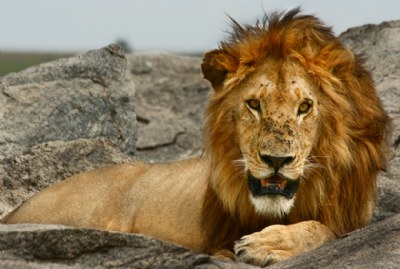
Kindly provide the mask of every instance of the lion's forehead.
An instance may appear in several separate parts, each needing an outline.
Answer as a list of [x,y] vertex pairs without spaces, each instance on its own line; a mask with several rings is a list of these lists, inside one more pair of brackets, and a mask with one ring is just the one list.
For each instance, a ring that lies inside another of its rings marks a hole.
[[310,84],[307,79],[301,76],[297,75],[288,76],[283,80],[277,80],[266,74],[261,74],[254,77],[251,82],[248,86],[250,94],[262,99],[269,98],[280,97],[285,99],[280,101],[296,100],[300,100],[306,96],[312,95]]

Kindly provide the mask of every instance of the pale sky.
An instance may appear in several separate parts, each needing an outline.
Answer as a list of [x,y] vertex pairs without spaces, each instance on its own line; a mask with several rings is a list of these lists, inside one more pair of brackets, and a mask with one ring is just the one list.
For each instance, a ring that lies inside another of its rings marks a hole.
[[226,35],[225,31],[229,29],[229,21],[227,13],[240,23],[248,23],[253,24],[267,12],[293,8],[301,5],[304,13],[316,15],[333,28],[336,33],[340,33],[351,27],[372,23],[376,24],[383,21],[400,19],[400,0],[305,0],[301,1],[293,0],[134,0],[0,0],[0,52],[8,50],[17,51],[67,51],[76,52],[103,47],[119,39],[125,39],[135,51],[202,52],[216,47],[219,41]]

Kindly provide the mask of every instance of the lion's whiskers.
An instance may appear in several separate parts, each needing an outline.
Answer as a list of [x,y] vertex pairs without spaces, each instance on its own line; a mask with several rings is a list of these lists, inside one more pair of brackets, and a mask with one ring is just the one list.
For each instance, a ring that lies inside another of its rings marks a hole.
[[303,168],[304,174],[306,177],[315,173],[318,173],[318,175],[321,171],[321,169],[326,169],[326,167],[324,165],[317,161],[318,158],[328,158],[325,156],[310,156],[305,160]]
[[319,159],[326,159],[329,157],[327,156],[322,156],[314,155],[312,156],[308,156],[305,161],[306,162],[308,162],[319,163]]
[[235,165],[233,166],[244,168],[246,168],[246,161],[243,159],[237,159],[239,160],[234,160],[231,162]]

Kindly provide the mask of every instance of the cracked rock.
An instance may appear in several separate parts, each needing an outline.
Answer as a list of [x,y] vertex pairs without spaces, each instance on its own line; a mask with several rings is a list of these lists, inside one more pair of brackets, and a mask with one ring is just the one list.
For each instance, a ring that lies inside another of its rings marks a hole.
[[128,80],[126,71],[127,61],[121,48],[115,44],[102,49],[90,51],[70,58],[62,59],[32,67],[17,73],[12,73],[0,78],[0,157],[19,154],[31,147],[44,142],[56,140],[70,141],[81,138],[95,138],[102,137],[110,139],[125,153],[135,153],[136,125],[136,117],[134,111],[134,85],[132,80]]
[[153,54],[135,54],[127,55],[128,67],[135,82],[136,90],[136,113],[138,117],[138,127],[137,158],[151,162],[162,162],[183,159],[200,155],[202,151],[202,129],[204,109],[208,94],[211,88],[208,82],[204,80],[200,69],[201,59],[197,57],[191,57],[160,53]]

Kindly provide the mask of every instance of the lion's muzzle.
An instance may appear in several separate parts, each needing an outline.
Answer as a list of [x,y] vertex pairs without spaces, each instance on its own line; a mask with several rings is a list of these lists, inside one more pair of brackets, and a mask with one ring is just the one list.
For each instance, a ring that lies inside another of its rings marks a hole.
[[292,163],[295,158],[291,156],[279,157],[275,156],[267,155],[260,154],[260,157],[263,162],[274,169],[275,173],[277,173],[279,169],[285,165]]
[[288,179],[280,174],[275,174],[270,177],[262,179],[256,179],[249,171],[248,176],[248,182],[251,192],[254,197],[266,195],[281,195],[289,199],[293,198],[294,195],[297,189],[299,184],[299,180]]

